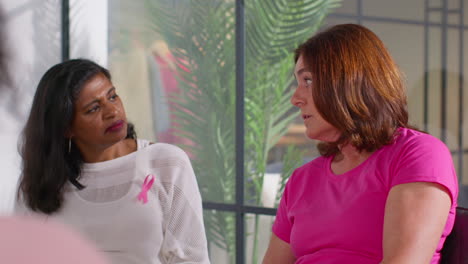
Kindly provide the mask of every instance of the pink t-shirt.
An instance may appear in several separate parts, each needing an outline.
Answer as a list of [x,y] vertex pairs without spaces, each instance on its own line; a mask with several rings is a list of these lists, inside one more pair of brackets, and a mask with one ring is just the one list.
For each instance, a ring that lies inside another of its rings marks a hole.
[[442,142],[433,136],[409,129],[399,128],[393,143],[383,147],[375,152],[365,161],[357,167],[341,175],[335,175],[331,170],[331,157],[320,157],[296,169],[286,185],[272,230],[277,237],[290,244],[293,252],[297,259],[296,264],[318,263],[323,264],[379,264],[383,257],[382,241],[385,204],[390,189],[395,185],[412,182],[434,182],[447,187],[453,201],[449,216],[442,236],[431,263],[439,263],[441,249],[446,237],[453,227],[458,190],[457,179],[450,152]]

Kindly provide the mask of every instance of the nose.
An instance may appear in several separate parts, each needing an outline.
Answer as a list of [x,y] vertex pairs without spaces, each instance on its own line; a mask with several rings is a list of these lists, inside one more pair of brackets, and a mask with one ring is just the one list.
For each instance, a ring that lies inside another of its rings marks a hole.
[[112,119],[113,118],[117,115],[119,111],[119,106],[118,108],[117,104],[111,102],[107,102],[107,104],[105,106],[105,113],[104,118],[108,119]]
[[305,104],[305,100],[303,96],[302,96],[300,91],[301,87],[298,85],[295,89],[293,95],[292,95],[290,100],[291,104],[299,108]]

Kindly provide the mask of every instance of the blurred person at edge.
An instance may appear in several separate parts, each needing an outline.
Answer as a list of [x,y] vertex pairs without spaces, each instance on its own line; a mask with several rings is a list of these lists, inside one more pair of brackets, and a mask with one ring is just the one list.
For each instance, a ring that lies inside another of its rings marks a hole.
[[[0,216],[0,263],[31,264],[29,263],[48,264],[60,264],[64,263],[75,264],[85,263],[100,264],[106,264],[108,263],[92,244],[81,236],[60,223],[54,222],[44,222],[34,217],[12,216]],[[8,72],[7,61],[7,52],[5,38],[6,32],[6,18],[0,5],[0,96],[9,96],[7,92],[12,91],[11,80]]]
[[22,170],[18,192],[17,211],[59,221],[69,225],[96,244],[99,249],[107,255],[113,264],[209,263],[206,238],[203,223],[201,196],[190,161],[186,153],[176,146],[160,143],[154,144],[144,139],[137,139],[133,125],[128,123],[122,101],[111,81],[111,76],[108,70],[89,60],[83,59],[73,59],[55,65],[48,70],[39,82],[33,101],[31,111],[24,130],[21,144]]
[[7,45],[5,40],[6,38],[6,17],[3,10],[2,6],[0,6],[0,92],[0,93],[4,92],[1,89],[4,89],[5,86],[9,86],[11,84],[10,81],[7,64],[7,50],[6,45]]
[[304,264],[315,263],[328,264],[345,263],[350,264],[439,263],[441,249],[447,236],[453,227],[458,193],[457,179],[450,152],[442,142],[433,136],[419,131],[409,125],[405,89],[400,72],[381,40],[370,30],[360,25],[345,24],[334,26],[312,37],[298,47],[295,53],[295,75],[298,84],[290,102],[300,109],[308,137],[320,141],[318,148],[321,156],[295,170],[285,187],[272,229],[272,237],[263,262],[267,264]]

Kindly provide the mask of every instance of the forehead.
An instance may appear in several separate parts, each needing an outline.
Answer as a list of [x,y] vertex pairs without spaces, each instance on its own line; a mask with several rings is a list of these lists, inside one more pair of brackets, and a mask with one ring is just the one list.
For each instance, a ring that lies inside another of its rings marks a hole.
[[297,60],[296,65],[294,68],[294,75],[297,76],[305,73],[310,74],[310,69],[306,68],[306,65],[304,65],[304,58],[301,54]]
[[306,67],[304,64],[304,60],[302,54],[298,59],[295,66],[294,73],[295,75],[299,75],[303,73],[310,73],[310,72]]
[[295,65],[295,72],[297,73],[300,69],[304,68],[303,60],[303,56],[301,55],[300,55]]
[[108,91],[110,89],[113,87],[111,82],[110,81],[104,74],[100,73],[98,74],[97,74],[85,83],[82,88],[78,95],[77,100],[78,101],[80,101],[92,99],[105,95]]

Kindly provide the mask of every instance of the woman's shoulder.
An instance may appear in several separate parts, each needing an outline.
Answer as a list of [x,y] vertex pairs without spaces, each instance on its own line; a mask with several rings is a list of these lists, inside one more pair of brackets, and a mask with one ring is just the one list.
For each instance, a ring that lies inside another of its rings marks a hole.
[[179,147],[175,145],[167,143],[155,142],[143,139],[138,139],[138,143],[139,149],[146,149],[146,148],[154,152],[164,152],[167,154],[165,155],[173,156],[177,156],[179,155],[186,156],[186,153]]
[[332,158],[331,157],[319,156],[317,156],[304,163],[304,164],[296,169],[296,171],[302,172],[319,169],[323,169],[328,159]]
[[331,157],[318,156],[305,163],[301,166],[295,169],[293,173],[290,178],[290,180],[293,179],[293,181],[301,181],[307,178],[308,175],[321,175],[326,169],[327,162]]
[[153,160],[164,161],[168,162],[171,161],[184,163],[189,162],[189,158],[186,152],[179,147],[171,144],[165,143],[156,143],[146,140],[142,139],[138,139],[138,152],[141,152],[142,155],[148,156],[149,159]]
[[447,163],[451,163],[451,155],[449,149],[441,140],[434,136],[424,132],[409,128],[398,128],[394,136],[394,140],[390,144],[383,147],[378,154],[380,160],[386,164],[390,164],[390,167],[397,167],[408,162],[420,162],[424,163],[431,162],[440,163],[438,162]]
[[146,171],[148,172],[144,175],[153,174],[159,183],[166,183],[165,188],[171,188],[175,186],[185,192],[192,192],[193,186],[197,186],[196,179],[188,154],[178,146],[166,143],[150,143],[146,145],[146,147],[139,149],[136,163],[140,171]]
[[420,150],[427,151],[425,150],[435,151],[440,150],[444,151],[448,151],[448,149],[444,142],[432,135],[424,132],[409,128],[399,128],[395,135],[395,139],[394,144],[396,147],[400,147],[409,151],[415,151]]

